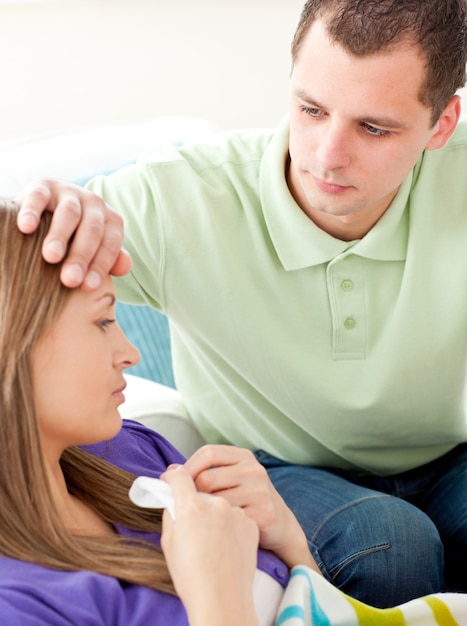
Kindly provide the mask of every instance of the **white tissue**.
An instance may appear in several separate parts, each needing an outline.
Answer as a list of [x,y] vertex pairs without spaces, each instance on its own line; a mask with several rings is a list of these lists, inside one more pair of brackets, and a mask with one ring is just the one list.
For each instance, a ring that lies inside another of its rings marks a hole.
[[[259,620],[260,626],[273,626],[280,602],[284,591],[280,583],[269,575],[262,571],[257,569],[255,576],[253,590],[254,604]],[[149,477],[142,476],[135,479],[129,491],[129,497],[136,505],[145,508],[167,508],[173,519],[175,519],[174,502],[171,488],[169,484],[161,480]]]
[[129,496],[133,503],[143,508],[167,508],[173,519],[175,519],[175,511],[172,490],[169,484],[159,479],[141,476],[135,479],[129,491]]

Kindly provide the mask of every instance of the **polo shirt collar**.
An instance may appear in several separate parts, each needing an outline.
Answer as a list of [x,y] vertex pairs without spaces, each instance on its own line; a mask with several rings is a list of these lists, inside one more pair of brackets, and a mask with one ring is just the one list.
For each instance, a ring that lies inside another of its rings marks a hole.
[[345,242],[333,237],[315,225],[297,205],[288,188],[286,180],[286,168],[288,156],[289,128],[288,116],[277,128],[263,156],[260,173],[260,194],[267,228],[277,254],[285,270],[294,270],[326,263],[351,249],[353,254],[375,260],[390,261],[405,261],[409,228],[409,215],[406,209],[414,177],[414,171],[404,181],[390,207],[368,234],[360,240],[352,242]]

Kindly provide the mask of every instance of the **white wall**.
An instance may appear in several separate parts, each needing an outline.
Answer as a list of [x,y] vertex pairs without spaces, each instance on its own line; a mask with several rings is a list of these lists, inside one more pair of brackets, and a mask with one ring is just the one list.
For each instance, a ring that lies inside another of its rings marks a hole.
[[147,120],[159,115],[176,114],[210,118],[222,128],[275,125],[287,110],[290,61],[290,43],[304,0],[67,0],[51,2],[10,2],[3,0],[0,4],[0,83],[3,87],[0,99],[0,140],[66,130]]

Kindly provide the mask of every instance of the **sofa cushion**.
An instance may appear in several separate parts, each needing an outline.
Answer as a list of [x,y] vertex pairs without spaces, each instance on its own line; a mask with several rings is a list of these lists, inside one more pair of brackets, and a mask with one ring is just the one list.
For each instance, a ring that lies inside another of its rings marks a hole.
[[127,370],[128,373],[175,388],[171,357],[170,340],[168,321],[165,315],[147,306],[135,306],[118,302],[116,312],[119,324],[129,339],[140,351],[141,358],[138,364]]
[[0,143],[0,196],[14,196],[33,180],[44,177],[71,181],[83,184],[95,175],[109,173],[127,164],[134,162],[141,153],[157,151],[166,145],[177,145],[198,139],[217,130],[216,126],[208,120],[173,116],[166,116],[138,124],[104,127],[80,131],[6,141]]

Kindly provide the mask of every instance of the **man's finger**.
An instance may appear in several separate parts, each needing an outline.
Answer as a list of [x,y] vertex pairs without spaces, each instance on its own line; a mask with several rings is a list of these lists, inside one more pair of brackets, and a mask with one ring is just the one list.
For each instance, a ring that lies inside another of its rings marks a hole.
[[43,180],[30,185],[25,192],[16,198],[21,207],[18,217],[18,226],[22,232],[28,234],[34,232],[45,210],[52,212],[53,216],[49,231],[44,240],[42,251],[44,259],[51,263],[59,263],[65,258],[61,272],[61,280],[68,287],[77,287],[83,284],[90,289],[95,289],[102,283],[102,279],[113,271],[115,275],[123,275],[129,271],[131,263],[127,255],[121,251],[123,236],[123,220],[98,196],[76,185],[54,181]]
[[125,249],[121,249],[117,257],[116,261],[111,269],[111,275],[116,277],[121,276],[128,274],[131,269],[132,265],[132,259],[129,252]]
[[218,445],[205,445],[198,449],[194,453],[187,461],[185,465],[193,478],[196,479],[198,475],[208,469],[215,467],[228,466],[237,464],[251,456],[250,452],[246,450],[232,446],[216,444]]
[[[122,252],[123,232],[123,220],[119,215],[109,210],[107,214],[102,238],[92,262],[87,269],[84,285],[91,289],[96,288],[100,283],[103,277],[111,273],[115,275],[125,275],[131,268],[131,259],[128,254]],[[70,259],[72,259],[75,243],[74,241],[70,254]],[[116,270],[120,274],[115,274]]]
[[31,234],[36,230],[39,224],[41,215],[47,208],[50,202],[52,195],[50,187],[44,182],[38,181],[26,187],[25,191],[14,199],[20,208],[17,221],[18,229],[25,234]]
[[[63,260],[67,251],[67,244],[81,221],[82,217],[82,209],[79,199],[73,195],[62,195],[55,209],[51,225],[48,234],[44,239],[42,251],[44,259],[50,263],[57,263]],[[95,251],[88,251],[94,255]],[[67,285],[70,286],[78,286],[76,285]]]

